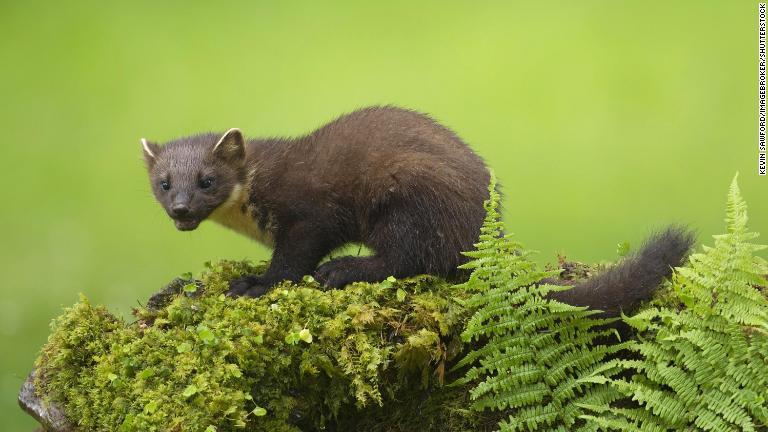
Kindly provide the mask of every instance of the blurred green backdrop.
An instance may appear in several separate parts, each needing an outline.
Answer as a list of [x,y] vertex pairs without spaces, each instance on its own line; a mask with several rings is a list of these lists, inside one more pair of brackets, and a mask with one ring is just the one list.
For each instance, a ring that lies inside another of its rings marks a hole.
[[756,175],[756,2],[458,2],[444,1],[337,2],[153,2],[149,1],[0,2],[0,130],[4,136],[0,150],[0,204],[2,282],[0,290],[0,418],[5,430],[31,430],[34,424],[15,406],[16,393],[48,331],[48,322],[81,293],[124,313],[178,273],[200,270],[204,261],[222,258],[267,259],[268,251],[209,222],[193,233],[178,233],[151,196],[141,159],[139,137],[162,140],[193,132],[241,127],[249,135],[301,134],[351,109],[375,103],[392,103],[427,111],[462,135],[496,170],[506,189],[505,215],[510,230],[550,262],[558,251],[585,262],[615,258],[616,243],[627,240],[635,246],[652,228],[674,221],[691,224],[704,240],[721,231],[726,189],[736,170],[751,211],[753,228],[768,235],[768,179]]

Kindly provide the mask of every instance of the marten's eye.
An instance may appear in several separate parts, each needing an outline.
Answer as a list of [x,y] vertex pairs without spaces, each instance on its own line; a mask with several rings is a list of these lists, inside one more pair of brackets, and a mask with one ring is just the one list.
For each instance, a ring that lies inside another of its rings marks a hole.
[[210,177],[204,177],[206,178],[202,178],[199,182],[199,187],[203,189],[205,189],[209,188],[213,185],[214,179]]
[[164,180],[160,182],[160,184],[161,188],[166,191],[170,189],[170,183],[167,181]]

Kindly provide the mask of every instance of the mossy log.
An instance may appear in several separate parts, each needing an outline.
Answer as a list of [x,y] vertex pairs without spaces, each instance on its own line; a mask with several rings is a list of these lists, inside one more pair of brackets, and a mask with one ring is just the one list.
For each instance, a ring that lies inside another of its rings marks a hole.
[[[54,329],[19,397],[20,406],[50,431],[93,430],[148,431],[154,430],[203,431],[303,431],[318,430],[425,431],[494,430],[499,414],[481,415],[469,409],[467,387],[445,385],[459,377],[449,370],[467,348],[459,336],[470,314],[461,303],[473,293],[435,277],[421,276],[400,280],[392,278],[377,284],[354,283],[343,290],[323,290],[311,277],[298,284],[282,284],[260,298],[233,299],[224,295],[230,280],[246,273],[259,273],[265,267],[225,261],[210,265],[197,281],[188,276],[175,280],[132,312],[136,320],[124,321],[100,306],[93,306],[84,298],[54,321]],[[562,262],[564,280],[587,276],[587,268]]]
[[453,430],[482,430],[483,419],[465,408],[466,392],[443,385],[452,379],[447,371],[463,347],[458,336],[467,317],[460,300],[467,295],[439,278],[424,276],[401,280],[391,279],[378,284],[358,283],[341,290],[324,291],[311,277],[299,284],[282,284],[260,299],[225,297],[229,279],[263,269],[246,263],[222,262],[210,266],[197,282],[178,279],[133,312],[136,319],[130,323],[83,299],[55,320],[53,331],[19,397],[20,405],[50,431],[89,430],[195,430],[206,431],[251,430],[289,431],[306,430],[414,430],[443,430],[452,424]]

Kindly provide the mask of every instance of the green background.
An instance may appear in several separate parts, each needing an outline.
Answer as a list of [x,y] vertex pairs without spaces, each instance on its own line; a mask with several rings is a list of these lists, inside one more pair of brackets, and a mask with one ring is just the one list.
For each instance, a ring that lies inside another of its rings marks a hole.
[[178,233],[151,196],[141,157],[139,137],[161,140],[195,132],[240,127],[247,135],[303,134],[340,114],[370,104],[391,103],[429,112],[469,142],[495,169],[505,188],[505,215],[508,226],[529,247],[541,250],[541,261],[554,261],[557,251],[584,262],[615,258],[620,240],[637,245],[650,230],[671,222],[684,222],[698,230],[702,241],[721,231],[726,189],[737,170],[755,230],[768,233],[768,178],[757,176],[756,111],[757,4],[752,2],[457,2],[445,1],[307,2],[7,2],[0,3],[0,161],[0,224],[2,280],[0,284],[0,418],[5,430],[32,430],[33,424],[16,406],[16,393],[48,331],[48,322],[81,293],[124,314],[175,275],[201,269],[203,262],[220,258],[267,259],[269,251],[208,222],[192,233]]

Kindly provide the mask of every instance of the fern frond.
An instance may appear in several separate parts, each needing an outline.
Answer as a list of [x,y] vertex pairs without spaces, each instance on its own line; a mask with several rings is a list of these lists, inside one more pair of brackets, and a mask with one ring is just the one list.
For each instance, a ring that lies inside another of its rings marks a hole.
[[454,369],[472,366],[458,382],[473,385],[470,394],[473,409],[504,411],[509,417],[498,424],[501,431],[560,430],[598,430],[580,417],[586,413],[582,405],[610,404],[622,395],[609,385],[610,377],[620,369],[618,363],[606,361],[607,357],[625,348],[625,344],[605,345],[597,344],[596,340],[609,340],[616,332],[599,327],[616,320],[592,318],[600,312],[547,299],[547,294],[571,288],[539,283],[546,277],[556,276],[557,272],[542,271],[530,257],[530,252],[523,249],[509,234],[503,235],[504,226],[499,220],[497,208],[499,200],[493,175],[486,207],[487,214],[476,250],[467,254],[472,260],[462,267],[473,270],[468,281],[462,286],[476,293],[463,304],[475,310],[462,335],[463,340],[480,342],[478,347],[460,360]]
[[[703,247],[703,252],[692,255],[685,267],[677,268],[672,279],[673,291],[686,307],[681,311],[664,308],[650,308],[631,317],[624,317],[624,321],[639,331],[638,341],[628,345],[628,349],[637,353],[639,358],[617,362],[630,378],[612,380],[612,386],[628,398],[618,407],[609,403],[589,405],[592,414],[581,417],[604,430],[666,431],[671,430],[737,431],[767,430],[768,425],[768,301],[765,296],[767,267],[765,259],[753,255],[766,247],[749,242],[759,236],[747,230],[747,210],[735,177],[729,189],[726,207],[726,234],[714,236],[714,247]],[[627,408],[627,400],[631,400],[634,407]]]

